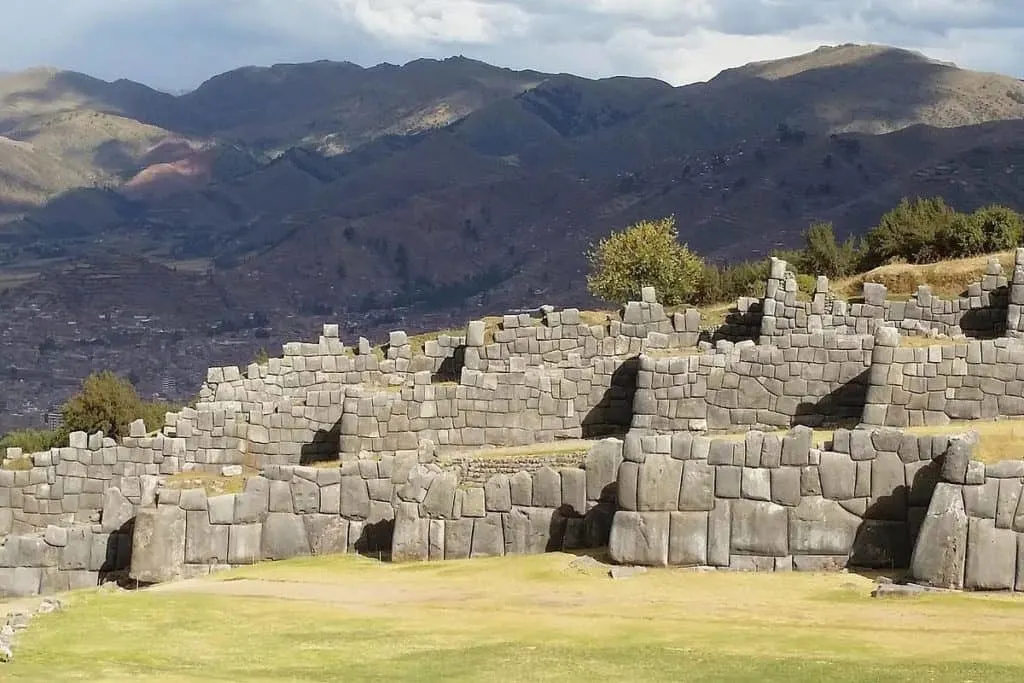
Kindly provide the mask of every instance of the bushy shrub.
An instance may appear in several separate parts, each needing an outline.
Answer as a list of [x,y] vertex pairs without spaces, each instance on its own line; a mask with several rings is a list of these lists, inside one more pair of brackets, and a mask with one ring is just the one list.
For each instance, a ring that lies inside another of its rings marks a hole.
[[805,248],[794,261],[795,265],[808,274],[825,275],[831,278],[846,277],[856,272],[861,255],[853,236],[841,243],[836,239],[833,224],[820,222],[812,224],[804,233]]
[[4,454],[7,448],[21,448],[25,454],[43,452],[60,445],[61,441],[61,434],[55,430],[25,429],[7,433],[0,441],[0,458]]
[[945,225],[937,236],[942,252],[949,257],[954,258],[971,256],[987,252],[985,235],[982,230],[980,222],[965,214],[957,214],[949,223]]
[[941,197],[923,199],[919,198],[912,201],[905,198],[893,209],[883,215],[878,225],[868,232],[865,238],[865,264],[868,268],[895,261],[904,261],[912,263],[924,263],[936,261],[944,256],[938,235],[948,233],[956,212],[946,204]]
[[1024,220],[1019,213],[1007,207],[998,205],[990,205],[977,210],[971,216],[971,222],[976,225],[977,231],[983,236],[985,252],[1005,251],[1019,246],[1024,235]]
[[755,261],[743,261],[733,264],[724,265],[708,264],[704,266],[700,284],[694,302],[704,305],[722,302],[730,302],[742,296],[762,296],[769,271],[769,265],[765,259]]
[[641,221],[620,232],[614,232],[589,251],[587,255],[591,270],[587,277],[588,289],[594,295],[607,301],[619,304],[639,297],[642,287],[647,286],[655,287],[663,304],[675,305],[694,300],[702,279],[703,260],[679,241],[673,217],[652,221]]

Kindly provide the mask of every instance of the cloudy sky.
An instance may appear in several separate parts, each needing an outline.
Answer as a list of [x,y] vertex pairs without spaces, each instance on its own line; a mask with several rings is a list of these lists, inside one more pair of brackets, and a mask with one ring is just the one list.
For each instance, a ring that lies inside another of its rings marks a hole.
[[726,67],[808,51],[822,44],[865,42],[899,45],[971,68],[1024,76],[1024,0],[6,0],[0,19],[0,71],[43,65],[74,69],[107,79],[126,77],[166,89],[190,89],[209,76],[242,65],[322,59],[348,60],[368,66],[385,61],[399,64],[419,56],[440,57],[460,54],[504,66],[599,76],[622,74],[652,76],[677,84],[705,80]]

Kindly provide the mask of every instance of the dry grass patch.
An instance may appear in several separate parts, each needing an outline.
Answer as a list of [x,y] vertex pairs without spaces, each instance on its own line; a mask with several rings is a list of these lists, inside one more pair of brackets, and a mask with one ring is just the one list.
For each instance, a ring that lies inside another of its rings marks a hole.
[[974,459],[989,463],[1007,460],[1024,459],[1024,419],[1001,419],[992,421],[968,421],[956,422],[946,425],[909,428],[909,431],[916,434],[940,435],[965,433],[971,431],[978,432],[979,442],[975,450]]
[[889,292],[889,298],[908,297],[916,292],[919,285],[929,285],[934,294],[947,298],[959,296],[971,283],[979,281],[984,274],[989,259],[995,256],[999,260],[1007,277],[1012,273],[1014,255],[1012,251],[928,264],[893,264],[879,267],[865,273],[837,281],[832,284],[833,291],[838,295],[850,298],[861,296],[864,282],[885,284]]
[[778,574],[704,573],[664,569],[616,582],[599,570],[578,570],[571,555],[549,554],[451,562],[393,565],[345,556],[295,560],[244,568],[217,577],[135,593],[82,593],[71,596],[68,610],[36,619],[20,640],[16,661],[4,668],[5,681],[268,681],[285,680],[548,681],[593,680],[694,681],[1014,681],[1024,672],[1024,652],[1017,646],[1024,623],[1024,602],[1011,596],[937,595],[905,600],[870,599],[871,579],[853,574]]
[[0,459],[0,468],[13,471],[24,471],[31,470],[34,465],[32,458],[25,456],[13,458]]
[[728,316],[735,308],[735,302],[710,305],[700,309],[701,313],[701,326],[719,326],[723,324]]
[[248,468],[241,476],[224,476],[219,474],[202,472],[183,472],[166,476],[165,483],[166,488],[182,490],[202,488],[211,496],[227,494],[242,493],[247,479],[258,473],[254,470]]
[[562,441],[507,447],[478,448],[463,448],[453,447],[442,451],[438,454],[442,461],[455,458],[463,459],[467,458],[475,460],[493,460],[510,459],[564,455],[577,453],[584,454],[592,447],[595,441],[582,439],[571,439]]
[[[1024,459],[1024,419],[1005,419],[985,421],[958,421],[945,425],[939,425],[904,428],[903,431],[919,435],[957,435],[973,431],[978,433],[979,440],[973,458],[982,462],[991,463],[1007,460]],[[815,429],[813,433],[813,443],[819,448],[832,441],[835,429]],[[745,438],[745,432],[711,434],[711,438],[737,441]],[[769,433],[784,433],[789,430],[765,431]]]
[[966,340],[958,340],[947,337],[929,337],[914,335],[901,335],[900,340],[901,347],[918,348],[924,348],[934,346],[950,346],[958,344],[966,344]]

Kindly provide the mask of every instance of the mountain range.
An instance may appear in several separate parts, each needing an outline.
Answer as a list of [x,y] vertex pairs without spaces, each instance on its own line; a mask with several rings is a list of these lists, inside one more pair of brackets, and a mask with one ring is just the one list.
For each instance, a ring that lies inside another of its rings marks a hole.
[[[863,233],[903,196],[941,195],[962,211],[995,201],[1024,208],[1024,82],[1007,76],[969,71],[904,50],[875,45],[843,45],[724,71],[708,82],[676,87],[654,79],[620,77],[596,80],[569,75],[510,70],[459,57],[366,68],[342,61],[243,68],[213,77],[194,91],[176,97],[127,80],[107,82],[77,73],[40,68],[0,77],[0,340],[19,348],[8,376],[23,382],[39,364],[67,369],[69,378],[107,360],[97,348],[123,349],[117,359],[139,374],[169,375],[191,389],[209,362],[245,362],[255,346],[307,335],[319,320],[344,320],[350,331],[373,335],[400,324],[411,331],[537,303],[586,304],[584,251],[592,241],[637,219],[675,214],[682,239],[710,259],[761,257],[775,247],[795,244],[811,220],[831,220],[841,234]],[[153,359],[131,361],[131,348],[141,345]]]

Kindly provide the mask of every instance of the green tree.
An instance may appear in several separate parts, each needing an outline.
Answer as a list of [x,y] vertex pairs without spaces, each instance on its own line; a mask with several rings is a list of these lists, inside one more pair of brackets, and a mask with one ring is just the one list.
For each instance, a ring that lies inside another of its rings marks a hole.
[[960,258],[985,253],[987,249],[985,235],[981,227],[981,223],[971,216],[963,214],[957,214],[949,223],[945,225],[937,236],[938,241],[944,254],[949,257]]
[[85,431],[91,433],[101,429],[108,436],[116,438],[127,436],[129,423],[143,416],[144,410],[143,403],[131,383],[109,371],[91,374],[83,383],[80,392],[67,401],[62,408],[65,434],[75,431]]
[[984,237],[984,252],[992,252],[1008,250],[1019,246],[1024,235],[1024,221],[1019,213],[1005,206],[997,205],[990,205],[979,209],[971,215],[971,220],[976,224],[977,228]]
[[943,256],[938,236],[947,232],[957,213],[939,197],[925,199],[919,198],[912,201],[904,198],[898,206],[883,215],[878,225],[869,231],[865,239],[865,259],[869,268],[897,260],[902,260],[913,263],[924,263],[936,261]]
[[837,241],[832,223],[819,222],[811,225],[804,233],[805,248],[800,257],[799,268],[810,275],[825,275],[831,278],[845,277],[854,273],[858,265],[859,255],[856,243],[852,237],[841,243]]
[[654,286],[664,304],[674,305],[693,300],[702,281],[703,259],[679,242],[674,216],[661,219],[640,221],[620,232],[615,232],[603,239],[586,254],[591,268],[587,278],[588,288],[591,293],[607,301],[621,304],[639,296],[642,286]]

